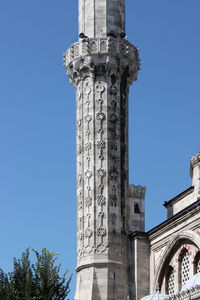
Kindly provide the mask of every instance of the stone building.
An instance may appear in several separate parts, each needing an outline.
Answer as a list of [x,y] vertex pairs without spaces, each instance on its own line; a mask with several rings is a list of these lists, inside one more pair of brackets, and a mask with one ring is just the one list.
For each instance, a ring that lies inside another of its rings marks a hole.
[[[140,245],[134,247],[134,250],[139,252],[141,248],[144,248],[144,242],[141,246],[140,238],[146,241],[146,258],[148,261],[149,271],[149,281],[141,282],[144,270],[141,268],[135,269],[135,276],[138,280],[138,288],[135,289],[136,293],[135,299],[139,299],[146,294],[150,293],[153,294],[158,290],[163,295],[169,295],[169,297],[166,296],[162,299],[200,299],[200,211],[200,152],[192,157],[190,163],[190,172],[192,179],[192,186],[164,204],[167,209],[168,215],[168,219],[145,234],[140,232],[131,234],[133,242]],[[152,298],[145,297],[144,299],[159,299],[158,293]]]
[[191,166],[192,186],[182,193],[164,204],[168,212],[168,219],[148,232],[145,232],[145,187],[129,184],[128,114],[128,105],[129,85],[136,80],[140,64],[138,49],[126,40],[125,27],[125,0],[79,0],[79,41],[71,45],[64,55],[65,64],[70,81],[76,87],[77,143],[77,284],[75,300],[125,300],[155,299],[200,299],[200,279],[198,275],[200,268],[200,166],[200,154],[195,155],[191,160]]

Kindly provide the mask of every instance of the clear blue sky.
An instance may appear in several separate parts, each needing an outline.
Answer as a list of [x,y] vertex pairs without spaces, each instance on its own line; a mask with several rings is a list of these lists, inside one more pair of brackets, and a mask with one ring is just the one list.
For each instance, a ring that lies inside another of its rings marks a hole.
[[[28,245],[38,250],[43,247],[59,252],[63,267],[73,272],[76,264],[76,195],[75,118],[75,89],[70,85],[62,63],[62,54],[77,37],[77,14],[78,0],[0,0],[0,171],[0,197],[1,209],[0,226],[1,230],[0,265],[6,272],[11,270],[13,256],[19,257]],[[142,69],[130,92],[130,182],[147,186],[146,209],[146,230],[150,229],[165,219],[166,213],[162,204],[191,185],[189,174],[189,158],[200,150],[200,35],[199,0],[127,0],[127,29],[128,39],[140,49]],[[70,297],[73,298],[75,282],[74,280]]]

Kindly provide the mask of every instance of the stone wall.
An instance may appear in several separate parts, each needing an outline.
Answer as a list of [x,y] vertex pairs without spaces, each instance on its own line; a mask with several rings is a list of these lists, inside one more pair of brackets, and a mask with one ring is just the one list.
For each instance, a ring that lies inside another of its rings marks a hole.
[[140,232],[136,232],[130,235],[130,242],[129,265],[129,288],[130,292],[129,294],[130,300],[140,300],[144,295],[148,295],[150,291],[149,285],[150,281],[150,262],[149,257],[150,251],[149,242],[147,234]]

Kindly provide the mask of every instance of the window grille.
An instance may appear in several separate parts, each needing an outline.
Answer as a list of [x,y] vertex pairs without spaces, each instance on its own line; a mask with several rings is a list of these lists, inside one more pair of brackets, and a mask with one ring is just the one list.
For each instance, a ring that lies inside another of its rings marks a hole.
[[185,251],[185,252],[182,257],[181,266],[181,270],[182,272],[181,271],[182,279],[182,287],[189,279],[189,255],[188,251]]
[[199,257],[196,264],[196,273],[200,273],[200,257]]
[[175,281],[174,274],[174,269],[172,268],[171,267],[168,275],[168,294],[170,295],[174,294]]

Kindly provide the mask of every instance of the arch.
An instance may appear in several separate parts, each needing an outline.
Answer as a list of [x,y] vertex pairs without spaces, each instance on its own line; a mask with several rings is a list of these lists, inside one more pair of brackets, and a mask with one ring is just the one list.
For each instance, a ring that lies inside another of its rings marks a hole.
[[172,238],[168,243],[165,249],[158,262],[157,267],[158,265],[157,269],[153,288],[155,292],[156,290],[156,288],[160,282],[161,274],[162,274],[162,270],[165,265],[166,262],[173,250],[181,241],[186,240],[190,241],[192,243],[199,249],[200,249],[200,240],[198,236],[194,232],[187,230],[189,231],[184,231],[180,233],[173,237]]
[[91,41],[90,45],[90,49],[92,53],[97,52],[97,45],[96,41]]
[[179,289],[180,291],[182,287],[189,279],[189,254],[188,250],[184,247],[183,247],[179,254],[178,261],[178,265],[179,272],[178,274],[179,276],[178,281]]

